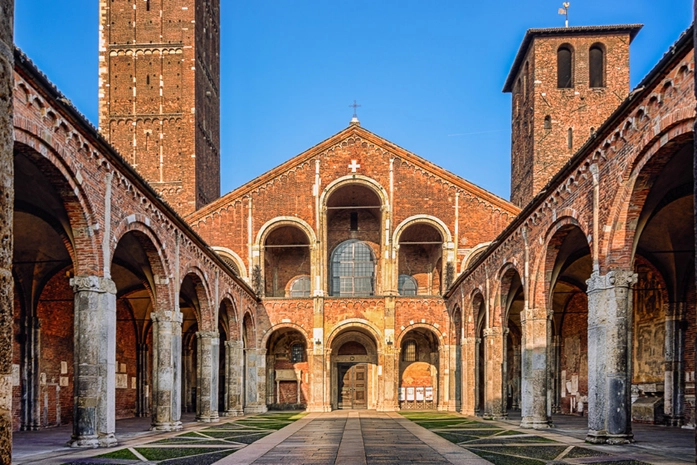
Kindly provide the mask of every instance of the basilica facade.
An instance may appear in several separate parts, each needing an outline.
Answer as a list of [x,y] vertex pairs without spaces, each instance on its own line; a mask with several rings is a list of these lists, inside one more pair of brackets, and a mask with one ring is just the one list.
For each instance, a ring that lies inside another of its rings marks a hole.
[[[503,89],[512,95],[511,203],[364,128],[356,117],[343,130],[227,194],[219,193],[219,3],[210,0],[148,1],[115,0],[100,3],[100,129],[96,130],[19,50],[12,51],[12,26],[0,20],[0,160],[3,164],[0,355],[0,460],[9,457],[11,432],[73,424],[72,446],[112,446],[117,440],[116,418],[147,417],[154,430],[178,430],[187,411],[203,422],[272,409],[305,409],[314,413],[339,409],[438,409],[497,419],[520,413],[522,427],[545,429],[556,415],[586,415],[589,441],[600,443],[632,442],[632,422],[695,426],[695,247],[693,167],[695,110],[693,29],[686,31],[634,90],[629,89],[629,48],[641,25],[531,29],[526,33]],[[12,0],[0,0],[1,11],[12,12]]]

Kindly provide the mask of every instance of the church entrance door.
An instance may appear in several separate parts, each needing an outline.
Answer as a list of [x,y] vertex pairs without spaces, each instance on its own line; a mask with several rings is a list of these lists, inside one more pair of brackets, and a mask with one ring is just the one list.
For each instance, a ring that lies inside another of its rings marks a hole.
[[338,366],[338,391],[339,395],[338,404],[338,409],[367,409],[367,385],[368,369],[367,364],[363,363],[356,364],[346,363],[340,363]]

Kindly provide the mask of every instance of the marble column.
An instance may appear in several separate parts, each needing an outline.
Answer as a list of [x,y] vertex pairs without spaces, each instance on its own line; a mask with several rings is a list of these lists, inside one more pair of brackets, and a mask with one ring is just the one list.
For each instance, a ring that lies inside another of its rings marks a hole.
[[12,273],[13,237],[14,170],[13,163],[13,73],[14,67],[13,34],[14,0],[0,0],[0,236],[2,240],[0,251],[0,463],[10,463],[12,448],[12,353],[14,289]]
[[213,422],[218,421],[219,416],[218,411],[218,371],[219,349],[219,336],[217,332],[211,331],[200,331],[196,333],[197,345],[197,368],[196,417],[197,421],[204,422]]
[[225,361],[226,373],[225,399],[226,403],[224,416],[239,416],[243,415],[242,398],[243,375],[242,370],[243,345],[241,341],[226,341]]
[[69,281],[75,294],[74,303],[74,384],[73,431],[70,447],[107,447],[116,445],[115,430],[115,370],[116,348],[116,286],[110,279],[96,276],[76,276]]
[[151,430],[172,431],[181,429],[181,393],[179,388],[181,384],[181,335],[182,313],[170,311],[153,312],[151,316],[153,323],[153,366],[152,421]]
[[246,371],[245,376],[244,396],[245,395],[244,410],[244,414],[263,413],[267,411],[265,400],[266,395],[265,391],[266,387],[266,349],[249,348],[244,350],[246,360],[245,367]]
[[521,393],[521,427],[538,429],[550,427],[550,419],[547,413],[547,337],[548,331],[546,313],[543,309],[528,309],[521,313],[522,340]]
[[667,423],[671,426],[682,426],[684,422],[684,408],[685,402],[684,381],[684,355],[686,322],[684,313],[687,306],[684,302],[670,304],[666,317],[665,328],[665,367],[664,390],[664,412]]
[[637,280],[637,276],[632,270],[613,270],[604,275],[594,272],[587,281],[588,307],[588,378],[589,390],[588,423],[589,430],[586,440],[592,443],[622,444],[634,441],[631,426],[631,354],[628,341],[632,308],[632,296],[631,287]]
[[485,347],[485,377],[484,418],[497,420],[506,418],[506,414],[504,406],[503,373],[504,340],[505,336],[504,328],[500,327],[492,327],[484,329],[484,337],[483,344]]

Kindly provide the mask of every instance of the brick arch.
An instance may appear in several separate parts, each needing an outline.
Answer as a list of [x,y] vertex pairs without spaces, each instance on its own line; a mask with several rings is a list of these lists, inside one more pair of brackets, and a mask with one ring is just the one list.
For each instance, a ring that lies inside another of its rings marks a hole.
[[317,241],[315,233],[311,226],[305,221],[303,219],[291,216],[279,216],[281,217],[276,217],[268,221],[259,229],[254,245],[261,247],[267,239],[268,235],[276,229],[283,226],[293,226],[303,231],[307,236],[312,248]]
[[113,232],[114,245],[110,252],[109,260],[110,266],[116,249],[123,238],[127,233],[137,232],[145,236],[150,243],[150,247],[142,244],[149,261],[150,266],[153,273],[154,282],[149,282],[147,287],[151,293],[154,289],[153,303],[158,307],[154,311],[169,310],[173,307],[174,298],[173,287],[169,283],[169,277],[171,273],[169,264],[170,262],[166,254],[165,248],[157,235],[149,225],[151,224],[150,220],[142,215],[136,214],[123,219],[117,223],[117,225]]
[[[471,320],[467,325],[467,333],[476,336],[481,321],[486,328],[486,320],[485,316],[486,312],[486,300],[485,293],[478,287],[471,291],[468,301],[468,305],[462,307],[466,309],[464,313],[467,314],[467,309],[471,312]],[[476,314],[474,307],[475,301],[479,298],[481,302]]]
[[471,265],[478,256],[490,246],[491,242],[485,242],[478,244],[471,248],[469,253],[463,258],[460,267],[460,273],[464,272],[467,268],[467,267]]
[[243,260],[237,253],[230,249],[225,247],[219,246],[211,246],[211,249],[220,255],[229,257],[235,264],[240,274],[240,278],[247,279],[248,275],[246,267]]
[[[70,223],[71,231],[66,231],[74,253],[73,264],[76,275],[101,275],[104,268],[104,263],[100,248],[102,232],[93,230],[92,226],[98,219],[91,201],[75,174],[78,170],[74,163],[74,157],[64,157],[60,155],[66,147],[59,150],[34,134],[26,131],[21,128],[15,127],[14,134],[15,139],[14,150],[22,154],[44,174],[55,189],[60,197],[65,212]],[[81,231],[85,232],[79,238],[71,237],[72,231]]]
[[261,348],[267,347],[268,341],[272,334],[279,330],[285,329],[289,329],[294,330],[300,333],[303,337],[305,341],[307,347],[309,350],[310,338],[307,332],[304,328],[296,324],[292,323],[280,323],[271,326],[262,337],[260,344]]
[[[543,246],[538,248],[540,251],[533,265],[529,280],[530,281],[528,294],[529,308],[542,310],[546,311],[551,290],[551,281],[546,272],[549,264],[549,250],[552,240],[562,228],[575,227],[581,230],[587,239],[589,236],[590,226],[578,216],[574,215],[570,215],[571,211],[565,211],[566,216],[561,216],[553,223],[549,226],[545,232]],[[556,258],[556,253],[551,262],[552,267]],[[592,248],[592,242],[587,245]]]
[[[241,329],[241,339],[244,343],[245,339],[246,339],[247,344],[243,344],[244,349],[254,348],[258,347],[257,344],[257,339],[256,322],[252,311],[246,310],[243,315],[240,321]],[[245,326],[247,321],[251,322],[250,323],[249,327]]]
[[[601,265],[607,268],[613,267],[630,269],[634,257],[637,234],[636,227],[647,197],[651,191],[651,187],[642,190],[640,186],[648,182],[654,170],[661,171],[680,147],[692,140],[694,143],[694,117],[689,117],[664,128],[647,143],[635,158],[633,163],[622,174],[622,178],[627,181],[626,186],[619,190],[610,209],[611,213],[608,223],[616,226],[622,224],[623,228],[613,227],[605,236],[601,242]],[[661,124],[665,121],[673,121],[682,113],[682,109],[678,109],[670,115],[661,119]]]
[[351,174],[336,179],[328,184],[320,196],[320,206],[324,208],[328,199],[335,191],[344,186],[350,184],[358,184],[369,188],[380,198],[383,208],[388,212],[390,208],[389,199],[387,192],[381,184],[372,178],[358,174]]
[[432,226],[440,232],[444,242],[452,242],[452,236],[446,224],[441,220],[435,216],[424,214],[418,214],[407,218],[394,228],[392,243],[394,244],[398,244],[399,238],[402,234],[403,230],[414,224],[426,224]]
[[[504,294],[509,292],[513,277],[511,273],[517,274],[522,284],[524,299],[526,294],[525,283],[523,279],[523,274],[518,267],[515,259],[512,261],[508,261],[501,266],[497,271],[495,275],[495,281],[494,291],[495,301],[497,305],[501,305],[501,315],[490,314],[490,318],[500,318],[499,324],[504,327],[508,319],[508,309],[502,307],[501,302]],[[493,320],[490,322],[492,326],[496,326]]]
[[194,277],[193,284],[199,304],[197,319],[199,331],[215,331],[217,328],[217,321],[213,322],[213,317],[215,313],[212,303],[211,293],[208,285],[208,281],[200,268],[196,266],[189,266],[186,270],[179,284],[177,298],[183,283],[189,277]]
[[384,341],[382,341],[380,336],[381,332],[379,328],[368,320],[357,318],[350,318],[342,321],[330,329],[328,337],[326,339],[326,347],[331,348],[335,340],[343,333],[351,329],[361,329],[365,332],[368,332],[374,340],[378,354],[382,353],[384,348]]
[[228,313],[227,324],[227,340],[234,340],[239,339],[239,320],[237,317],[237,306],[233,297],[229,292],[225,292],[220,300],[218,307],[218,321],[216,325],[220,320],[223,314],[219,311],[224,307],[231,309]]
[[441,331],[432,324],[428,323],[415,322],[415,323],[407,325],[398,335],[394,345],[397,348],[401,347],[404,337],[411,331],[417,329],[425,329],[434,333],[438,342],[438,350],[442,349],[442,341],[445,336]]

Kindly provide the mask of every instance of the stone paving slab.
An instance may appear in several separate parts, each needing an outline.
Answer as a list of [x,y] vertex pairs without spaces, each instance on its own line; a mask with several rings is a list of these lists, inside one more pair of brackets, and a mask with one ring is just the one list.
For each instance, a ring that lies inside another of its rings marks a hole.
[[392,412],[386,413],[367,411],[338,411],[320,414],[311,414],[287,427],[219,461],[218,465],[249,465],[291,464],[373,465],[429,464],[438,465],[483,465],[489,462]]

